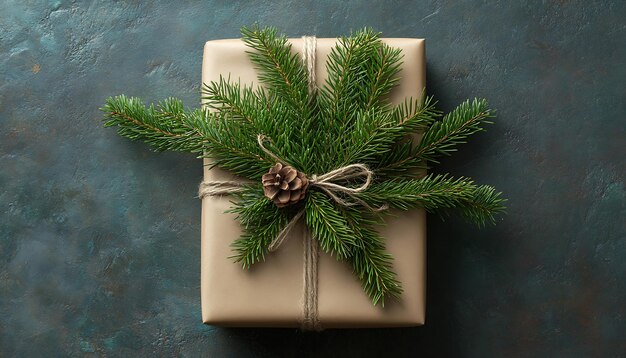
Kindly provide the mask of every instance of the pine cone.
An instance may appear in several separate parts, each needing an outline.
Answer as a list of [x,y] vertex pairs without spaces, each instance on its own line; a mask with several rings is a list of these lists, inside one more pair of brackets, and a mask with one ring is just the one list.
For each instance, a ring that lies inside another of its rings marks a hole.
[[290,166],[284,166],[279,163],[270,168],[269,173],[262,175],[262,180],[265,196],[272,200],[274,204],[279,207],[283,207],[297,202],[304,198],[309,182],[305,175]]

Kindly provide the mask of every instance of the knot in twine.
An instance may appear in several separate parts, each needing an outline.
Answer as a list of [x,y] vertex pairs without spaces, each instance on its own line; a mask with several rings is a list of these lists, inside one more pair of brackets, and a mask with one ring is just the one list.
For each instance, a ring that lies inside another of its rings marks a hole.
[[[362,206],[371,211],[380,211],[389,208],[386,204],[377,208],[372,207],[357,196],[371,185],[374,174],[366,165],[357,163],[344,166],[321,175],[313,174],[309,179],[309,188],[316,187],[325,193],[328,197],[339,205],[347,207],[358,205]],[[318,270],[319,248],[317,240],[313,238],[309,230],[305,228],[303,258],[303,288],[301,329],[320,331],[322,328],[318,313],[318,291],[317,287],[318,277]],[[232,194],[244,191],[248,183],[237,181],[223,181],[211,180],[200,183],[198,195],[200,199],[211,196],[219,196]],[[316,38],[312,36],[304,36],[302,58],[308,74],[308,87],[310,99],[314,96],[316,90],[315,77],[315,64]],[[290,232],[304,215],[306,210],[302,209],[294,216],[268,246],[270,252],[277,250],[283,243]],[[284,164],[290,164],[266,148],[264,142],[269,139],[262,134],[258,134],[257,139],[259,146],[266,154],[277,162]],[[341,183],[359,178],[363,181],[355,188]]]

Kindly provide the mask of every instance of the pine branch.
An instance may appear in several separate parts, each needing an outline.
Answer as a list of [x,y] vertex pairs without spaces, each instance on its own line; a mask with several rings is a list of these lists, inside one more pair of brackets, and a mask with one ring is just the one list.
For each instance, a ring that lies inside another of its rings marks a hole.
[[371,166],[376,174],[375,180],[379,182],[387,180],[413,179],[420,176],[417,171],[427,169],[426,163],[419,158],[412,157],[412,154],[415,148],[414,139],[407,137],[398,141],[386,155],[380,157],[380,161]]
[[[367,110],[375,106],[387,106],[388,104],[384,99],[399,82],[398,74],[401,68],[403,55],[400,49],[390,47],[379,40],[375,44],[376,50],[371,52],[371,57],[366,61],[362,61],[362,72],[366,75],[361,88],[362,98],[360,103],[364,103],[363,109]],[[378,38],[380,34],[375,35]]]
[[384,239],[373,227],[381,225],[381,222],[371,215],[365,214],[361,211],[348,208],[342,208],[341,210],[344,215],[349,226],[357,238],[358,246],[353,249],[353,253],[350,259],[354,272],[361,282],[363,289],[375,305],[379,303],[384,307],[386,299],[391,299],[400,297],[402,290],[401,282],[399,282],[393,269],[393,257],[386,252]]
[[456,146],[465,142],[468,137],[477,132],[483,131],[482,125],[492,123],[488,119],[494,117],[493,111],[489,109],[487,101],[483,99],[475,99],[471,101],[468,100],[459,105],[451,112],[443,117],[442,121],[435,121],[425,132],[419,144],[414,149],[406,144],[396,147],[397,151],[392,153],[378,165],[377,172],[384,177],[404,177],[418,169],[427,169],[429,162],[438,163],[437,157],[441,155],[449,155],[457,150]]
[[[399,155],[410,154],[413,138],[417,133],[425,130],[441,115],[439,111],[435,109],[435,104],[431,97],[422,96],[423,98],[416,100],[409,98],[402,104],[390,110],[384,107],[375,108],[364,112],[358,112],[356,118],[353,119],[353,123],[344,135],[345,141],[341,143],[343,150],[343,157],[339,164],[348,164],[357,162],[369,165],[373,168],[377,168],[393,161]],[[410,143],[405,149],[402,146],[406,142]]]
[[171,98],[162,101],[156,106],[152,104],[146,107],[139,98],[130,98],[122,95],[107,99],[107,103],[102,109],[105,113],[105,127],[116,126],[119,134],[130,139],[143,141],[159,151],[170,150],[196,153],[202,156],[208,156],[214,159],[213,166],[219,166],[228,169],[241,176],[252,179],[257,179],[266,172],[268,167],[275,162],[259,149],[256,139],[256,131],[250,130],[251,127],[244,125],[237,126],[235,121],[226,123],[223,116],[209,114],[199,109],[191,111],[185,110],[180,100]]
[[481,125],[493,123],[487,119],[493,117],[493,113],[488,107],[487,101],[483,99],[475,99],[472,101],[468,100],[459,105],[451,112],[445,116],[442,121],[436,122],[426,131],[414,156],[419,157],[431,162],[436,162],[436,156],[441,155],[449,155],[456,150],[458,144],[466,143],[466,138],[477,132],[484,131]]
[[377,109],[371,109],[366,111],[357,111],[356,115],[353,119],[349,129],[346,130],[343,135],[344,140],[340,141],[340,147],[341,159],[333,161],[335,166],[340,166],[353,163],[376,164],[376,159],[387,154],[395,143],[395,138],[401,134],[402,129],[388,111],[384,111]]
[[244,268],[249,268],[256,263],[265,260],[269,245],[286,225],[288,221],[285,211],[278,208],[272,202],[262,195],[262,190],[258,185],[238,195],[238,200],[233,203],[234,207],[228,211],[237,214],[243,230],[243,234],[231,244],[234,254],[232,257],[236,262],[241,263]]
[[467,220],[479,226],[483,226],[487,222],[495,222],[495,215],[502,213],[504,210],[502,194],[489,186],[477,186],[471,179],[463,178],[452,178],[446,175],[431,175],[418,180],[388,181],[372,184],[369,189],[358,196],[372,206],[380,206],[387,203],[390,207],[406,210],[416,207],[422,207],[429,212],[443,214],[453,208],[458,209]]
[[[372,142],[372,145],[368,145],[364,151],[370,156],[363,156],[363,160],[373,168],[385,167],[386,163],[393,163],[396,158],[400,160],[411,153],[417,134],[427,129],[441,114],[435,107],[432,97],[427,97],[423,94],[422,98],[415,100],[411,98],[406,99],[404,103],[397,106],[390,111],[383,111],[383,114],[377,114],[378,117],[383,118],[390,115],[390,123],[381,126],[371,133],[372,139],[361,138],[356,139],[357,143],[367,144]],[[367,135],[369,132],[362,130],[354,130],[359,135]],[[401,167],[400,171],[412,170],[413,168]]]
[[338,44],[332,49],[326,62],[326,67],[328,74],[325,84],[319,88],[311,103],[311,115],[305,118],[297,125],[301,134],[301,141],[303,150],[310,150],[302,158],[301,162],[306,163],[307,169],[313,172],[324,172],[332,169],[344,159],[346,147],[339,138],[350,132],[349,128],[358,114],[363,111],[359,96],[363,95],[357,87],[364,83],[364,75],[360,69],[369,54],[374,52],[378,34],[366,29],[360,31],[349,37],[338,38]]
[[256,135],[260,134],[273,139],[270,145],[274,153],[288,162],[301,168],[302,149],[297,140],[301,136],[293,126],[288,125],[297,114],[272,89],[266,90],[262,88],[253,89],[238,82],[232,82],[226,78],[220,77],[219,81],[215,81],[204,85],[202,90],[204,103],[206,107],[221,114],[223,118],[246,122],[235,125],[241,127],[245,127],[244,131],[254,138],[252,146],[257,147],[255,153],[260,153],[256,139]]
[[[272,123],[282,127],[268,135],[274,139],[274,144],[280,151],[281,156],[285,157],[289,155],[290,163],[303,166],[311,160],[310,156],[302,155],[305,150],[310,149],[303,146],[303,129],[310,123],[315,115],[313,107],[309,105],[308,78],[303,64],[299,56],[291,50],[292,46],[284,35],[277,35],[276,29],[272,27],[261,28],[255,26],[242,28],[242,39],[252,51],[246,51],[259,73],[258,77],[261,83],[265,84],[268,90],[258,92],[258,96],[265,96],[271,100],[267,107],[265,125],[268,126]],[[286,109],[279,111],[275,116],[277,109]]]
[[307,226],[313,235],[319,242],[322,249],[326,252],[335,255],[337,259],[344,260],[350,256],[353,248],[356,244],[356,240],[345,219],[337,209],[332,204],[326,196],[320,192],[316,191],[311,191],[308,195],[305,206],[305,219]]
[[290,103],[297,112],[306,113],[308,100],[308,81],[305,69],[298,55],[291,52],[291,46],[284,35],[277,35],[277,30],[272,27],[261,28],[255,26],[251,27],[243,27],[241,31],[243,40],[249,48],[255,50],[247,52],[251,60],[259,72],[259,80],[277,92],[280,96]]
[[202,85],[202,93],[201,100],[203,100],[203,105],[207,108],[221,113],[234,119],[244,120],[250,123],[254,123],[257,121],[259,101],[257,94],[249,87],[241,86],[241,83],[232,83],[229,78],[225,78],[220,76],[219,80]]
[[258,132],[255,128],[244,121],[236,121],[222,115],[218,115],[213,117],[211,121],[197,124],[202,134],[207,140],[206,148],[207,154],[205,155],[213,160],[212,166],[217,166],[231,171],[235,174],[253,180],[259,180],[262,175],[267,172],[268,168],[275,164],[275,160],[260,149],[257,139]]
[[101,109],[105,116],[105,127],[117,127],[118,134],[129,139],[144,141],[158,151],[168,150],[201,153],[206,145],[206,139],[198,132],[193,123],[198,120],[205,120],[205,114],[199,110],[185,110],[181,101],[174,98],[169,98],[162,101],[156,106],[152,105],[146,107],[139,98],[120,96],[107,98],[105,106]]
[[419,99],[407,98],[402,104],[398,105],[393,109],[392,114],[397,124],[403,129],[402,136],[410,135],[425,131],[442,116],[442,112],[436,109],[436,101],[433,100],[433,97],[427,96],[423,90],[423,94]]
[[[349,122],[350,115],[360,108],[363,109],[363,95],[369,100],[364,103],[374,102],[378,97],[377,89],[384,89],[378,81],[385,79],[387,74],[392,79],[394,69],[389,59],[382,69],[388,72],[384,74],[370,76],[370,81],[365,82],[366,76],[362,68],[364,63],[372,63],[368,60],[376,55],[380,45],[379,34],[367,28],[356,32],[352,36],[339,38],[338,43],[330,52],[326,64],[328,75],[324,85],[319,89],[319,100],[326,112],[324,116],[329,123],[336,123],[343,124]],[[372,89],[370,93],[364,92],[363,85]]]
[[480,227],[484,226],[487,223],[495,224],[495,216],[505,213],[506,208],[504,204],[507,200],[502,197],[502,192],[497,192],[494,187],[487,185],[482,185],[476,187],[470,199],[465,201],[455,208],[454,209],[460,210],[463,217]]

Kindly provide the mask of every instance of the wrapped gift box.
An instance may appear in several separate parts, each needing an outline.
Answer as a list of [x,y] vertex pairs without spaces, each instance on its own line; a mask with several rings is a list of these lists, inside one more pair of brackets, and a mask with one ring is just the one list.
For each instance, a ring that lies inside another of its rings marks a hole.
[[[210,325],[233,326],[299,327],[302,315],[303,269],[303,227],[294,229],[280,249],[266,256],[266,261],[254,265],[250,270],[246,270],[229,258],[232,254],[230,245],[242,233],[234,214],[226,214],[231,198],[213,196],[202,199],[201,297],[203,322]],[[418,326],[424,324],[425,314],[426,224],[425,212],[419,209],[407,212],[396,212],[388,218],[386,226],[380,228],[380,233],[386,238],[387,250],[394,256],[394,269],[403,286],[404,292],[399,300],[389,300],[384,307],[374,305],[362,289],[349,264],[340,262],[324,252],[320,252],[318,275],[318,314],[323,328]],[[249,49],[238,39],[208,41],[205,45],[202,72],[203,84],[219,80],[219,75],[230,76],[232,80],[240,79],[242,84],[258,84],[257,73],[245,52]],[[382,41],[403,51],[403,61],[399,85],[392,93],[390,98],[393,103],[400,103],[407,97],[419,98],[425,86],[425,56],[424,39],[389,38]],[[321,85],[326,77],[325,61],[337,39],[317,38],[316,61],[317,84]],[[208,169],[209,160],[205,160],[204,180],[233,180],[233,175],[218,168]],[[290,39],[293,51],[301,51],[303,39]]]

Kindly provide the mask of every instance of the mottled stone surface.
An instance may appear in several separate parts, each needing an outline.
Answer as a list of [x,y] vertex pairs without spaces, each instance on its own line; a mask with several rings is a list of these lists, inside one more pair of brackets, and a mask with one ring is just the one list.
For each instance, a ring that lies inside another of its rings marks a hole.
[[[101,356],[272,356],[276,355],[407,356],[429,353],[441,356],[623,356],[626,352],[626,189],[624,184],[626,145],[626,4],[622,1],[406,1],[254,1],[254,6],[232,1],[123,1],[109,2],[4,0],[0,8],[0,357],[73,356],[89,353]],[[205,326],[200,321],[199,279],[200,203],[194,197],[201,174],[201,162],[189,154],[155,154],[142,144],[130,142],[101,127],[99,108],[107,96],[124,93],[152,101],[167,96],[180,96],[191,106],[197,105],[202,47],[205,40],[238,36],[238,27],[255,22],[279,26],[292,37],[311,33],[330,38],[367,25],[384,32],[385,37],[427,37],[428,86],[446,108],[469,96],[486,96],[499,113],[496,123],[438,168],[498,186],[510,200],[508,214],[494,227],[479,230],[452,218],[443,224],[434,216],[429,221],[427,325],[421,328],[328,331],[317,335],[279,329],[227,329]]]

